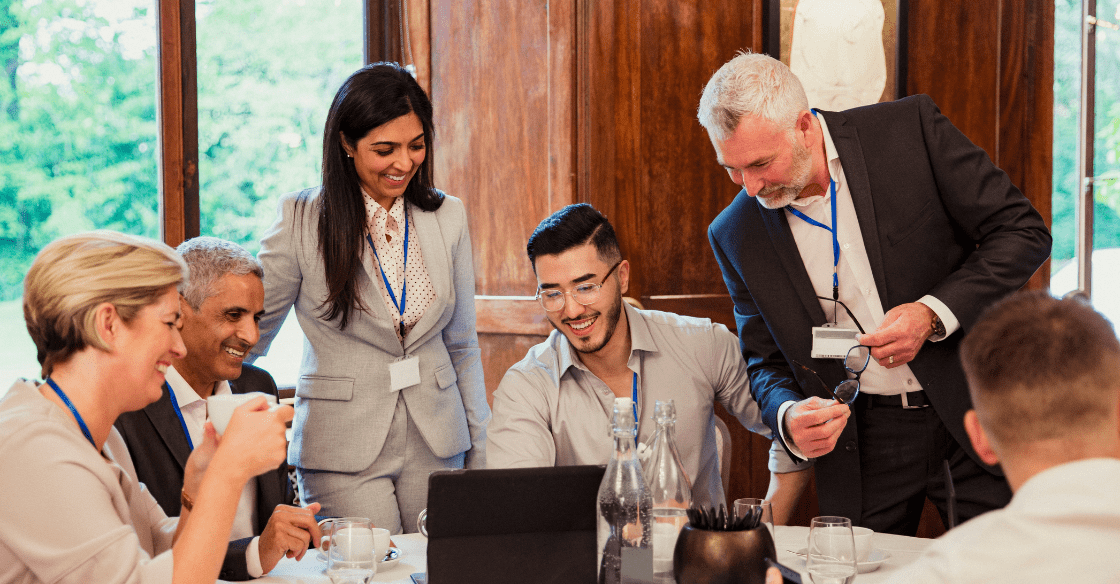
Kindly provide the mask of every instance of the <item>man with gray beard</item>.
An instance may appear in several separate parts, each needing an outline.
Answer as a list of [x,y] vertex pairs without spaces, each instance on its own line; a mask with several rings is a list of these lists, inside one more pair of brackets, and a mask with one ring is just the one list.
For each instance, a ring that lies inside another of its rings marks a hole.
[[927,95],[837,112],[811,110],[800,82],[782,63],[764,55],[739,54],[713,75],[702,95],[698,116],[713,143],[717,160],[742,191],[711,225],[708,235],[734,304],[741,348],[764,420],[794,458],[814,461],[821,515],[839,515],[877,531],[914,535],[927,497],[935,503],[948,524],[944,462],[948,462],[956,487],[961,520],[1004,505],[1011,495],[997,468],[984,462],[971,447],[961,421],[970,404],[964,375],[956,358],[958,342],[983,309],[1022,286],[1049,254],[1052,239],[1040,215],[1000,169],[947,119]]

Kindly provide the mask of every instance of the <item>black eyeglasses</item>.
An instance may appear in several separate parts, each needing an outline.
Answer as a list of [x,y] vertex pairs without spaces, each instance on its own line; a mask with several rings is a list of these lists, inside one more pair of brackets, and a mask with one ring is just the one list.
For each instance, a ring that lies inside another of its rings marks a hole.
[[847,371],[855,375],[853,379],[847,379],[838,384],[834,390],[829,388],[817,372],[796,361],[793,364],[814,376],[820,383],[838,402],[848,405],[852,404],[858,395],[860,387],[860,377],[869,365],[870,357],[870,347],[862,345],[856,345],[849,350],[844,360],[844,366]]
[[564,292],[557,289],[538,290],[536,297],[541,306],[548,312],[554,312],[562,309],[566,302],[565,294],[569,295],[578,303],[585,306],[594,303],[599,299],[601,287],[617,267],[621,264],[621,260],[610,268],[601,283],[582,283],[569,292]]

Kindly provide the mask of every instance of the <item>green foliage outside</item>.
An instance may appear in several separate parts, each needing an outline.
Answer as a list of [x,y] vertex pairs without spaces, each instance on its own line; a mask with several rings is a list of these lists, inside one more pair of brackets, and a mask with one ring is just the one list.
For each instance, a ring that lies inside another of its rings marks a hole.
[[344,79],[362,65],[362,8],[359,0],[284,2],[253,0],[199,1],[197,5],[201,233],[236,241],[255,254],[262,234],[275,221],[277,200],[284,193],[319,184],[323,126],[331,100]]
[[0,301],[20,297],[23,276],[39,248],[61,235],[96,228],[109,228],[153,237],[158,235],[154,52],[121,45],[144,35],[128,31],[142,27],[146,19],[153,22],[146,10],[116,11],[113,23],[94,5],[68,0],[45,0],[36,3],[17,0],[0,0],[0,57],[5,67],[5,79],[0,84],[0,264]]
[[[155,10],[153,0],[0,0],[0,58],[6,75],[0,81],[0,301],[19,298],[24,274],[40,248],[59,236],[104,227],[151,237],[158,237],[158,167]],[[197,33],[201,232],[239,242],[255,253],[261,235],[275,217],[277,199],[283,193],[318,184],[323,122],[333,94],[346,76],[361,66],[361,0],[199,0],[196,5]]]
[[[1076,197],[1079,190],[1077,165],[1079,132],[1081,50],[1081,0],[1056,0],[1055,33],[1053,182],[1053,231],[1054,239],[1052,272],[1074,257]],[[1120,74],[1120,32],[1101,27],[1097,29],[1096,116],[1096,134],[1094,163],[1096,176],[1120,178]],[[1096,185],[1094,248],[1099,249],[1120,247],[1120,179]],[[1114,20],[1118,0],[1099,0],[1098,15],[1104,20]]]

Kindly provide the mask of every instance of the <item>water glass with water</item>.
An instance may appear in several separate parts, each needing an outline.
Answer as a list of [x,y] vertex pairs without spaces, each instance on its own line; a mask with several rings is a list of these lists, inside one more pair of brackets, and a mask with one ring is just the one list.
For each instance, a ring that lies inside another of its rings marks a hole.
[[846,517],[824,516],[811,519],[807,550],[806,567],[813,584],[850,584],[854,581],[857,571],[855,546],[851,521]]

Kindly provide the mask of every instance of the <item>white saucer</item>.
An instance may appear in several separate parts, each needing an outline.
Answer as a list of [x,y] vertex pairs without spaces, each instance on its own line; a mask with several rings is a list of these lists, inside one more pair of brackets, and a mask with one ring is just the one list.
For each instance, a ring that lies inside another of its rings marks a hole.
[[[398,548],[394,547],[390,547],[386,555],[386,558],[378,564],[378,571],[394,568],[399,562],[404,553]],[[326,556],[321,550],[317,550],[316,557],[321,563],[326,563]]]
[[[875,571],[887,560],[892,556],[888,552],[883,550],[874,549],[870,552],[867,560],[857,563],[857,569],[859,573],[865,573]],[[807,549],[803,547],[795,551],[790,552],[800,557],[804,561],[807,553]]]

